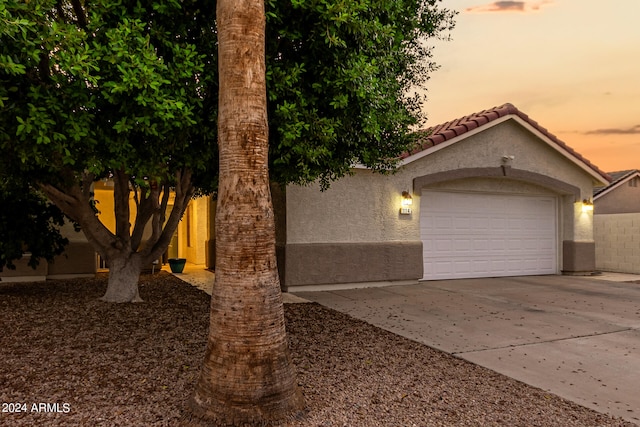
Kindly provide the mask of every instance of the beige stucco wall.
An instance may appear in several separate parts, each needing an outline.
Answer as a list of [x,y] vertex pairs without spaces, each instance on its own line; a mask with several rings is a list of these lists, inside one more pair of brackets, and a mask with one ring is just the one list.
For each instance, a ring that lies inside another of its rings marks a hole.
[[209,207],[208,198],[202,197],[192,201],[193,205],[194,223],[193,231],[194,235],[192,239],[192,247],[186,256],[194,263],[200,265],[206,264],[206,243],[209,231]]
[[72,223],[67,221],[60,229],[61,234],[69,240],[64,253],[58,256],[51,262],[41,259],[36,269],[32,269],[28,264],[29,259],[28,255],[15,262],[16,270],[10,270],[6,267],[0,275],[0,280],[6,282],[38,281],[42,281],[46,279],[76,277],[90,277],[94,275],[96,271],[96,256],[94,250],[82,232],[76,232]]
[[[98,216],[101,222],[114,234],[116,228],[114,211],[115,213],[113,187],[101,186],[104,188],[96,188],[94,191],[94,198],[97,202],[96,207],[100,212]],[[130,220],[132,227],[134,222],[137,208],[133,197],[133,193],[131,193],[129,199]],[[145,229],[145,236],[151,236],[150,222]]]
[[328,190],[321,192],[318,185],[303,186],[289,185],[286,190],[287,210],[286,217],[287,243],[350,242],[378,242],[394,240],[415,240],[418,233],[419,204],[413,201],[413,215],[400,215],[399,210],[401,206],[402,191],[411,191],[413,177],[403,170],[393,175],[385,176],[362,169],[357,169],[353,175],[334,182]]
[[48,264],[46,260],[40,260],[39,265],[34,269],[28,266],[28,264],[30,257],[24,254],[22,258],[13,262],[17,269],[12,270],[6,267],[0,273],[0,282],[14,282],[37,281],[45,281],[48,269]]
[[[442,145],[407,159],[395,174],[383,175],[359,168],[353,170],[353,174],[334,182],[328,190],[321,192],[318,185],[302,186],[291,185],[286,188],[286,194],[276,197],[281,202],[286,199],[286,221],[277,222],[286,229],[286,234],[279,233],[280,250],[279,269],[285,288],[301,285],[418,280],[423,276],[423,254],[419,226],[422,189],[433,190],[555,196],[558,202],[558,266],[569,275],[592,271],[595,267],[592,212],[583,213],[581,200],[590,198],[595,183],[599,180],[533,134],[524,124],[510,119],[449,145]],[[413,194],[412,215],[400,215],[403,190]]]
[[187,247],[187,218],[190,213],[189,208],[187,208],[181,219],[179,223],[176,231],[178,236],[177,243],[177,256],[180,258],[188,258]]
[[[94,194],[94,198],[97,202],[96,207],[100,212],[98,217],[108,230],[115,234],[116,227],[114,193],[113,186],[101,182],[95,183]],[[129,215],[131,228],[133,228],[137,212],[137,208],[133,192],[130,192],[129,197]],[[143,242],[152,235],[152,222],[150,219],[145,226],[143,234]]]
[[[113,186],[101,182],[95,183],[94,194],[94,198],[97,203],[96,207],[100,213],[98,215],[99,220],[103,223],[108,230],[115,234],[116,229],[115,208],[114,195]],[[137,212],[137,208],[134,197],[133,192],[130,192],[129,197],[129,209],[130,227],[133,229]],[[151,219],[145,226],[143,234],[143,241],[149,238],[152,234],[152,223]]]
[[594,228],[596,252],[596,266],[598,270],[640,274],[640,213],[626,213],[624,214],[599,214],[594,216]]
[[582,192],[582,198],[590,198],[593,190],[593,180],[588,174],[524,127],[513,119],[495,125],[452,145],[428,155],[428,166],[416,165],[420,170],[427,168],[429,173],[465,168],[484,167],[500,167],[503,163],[502,156],[514,156],[514,160],[509,163],[514,168],[535,172],[544,175],[579,186]]
[[[441,188],[467,191],[510,192],[520,194],[556,194],[559,201],[561,240],[584,241],[593,241],[592,214],[582,212],[580,200],[591,197],[594,182],[594,178],[513,120],[508,120],[405,165],[395,175],[385,176],[361,169],[356,169],[354,175],[346,177],[332,184],[329,190],[320,193],[318,185],[303,187],[292,185],[287,187],[287,243],[335,242],[375,242],[419,239],[419,224],[420,188],[413,189],[413,179],[421,176],[467,168],[498,168],[504,165],[503,156],[515,156],[510,163],[511,168],[537,173],[578,187],[580,195],[559,193],[554,189],[512,180],[508,178],[467,179],[438,184]],[[413,191],[412,216],[399,215],[402,190]]]
[[[191,201],[180,222],[178,228],[178,256],[186,258],[188,262],[199,265],[204,265],[206,262],[206,248],[209,237],[210,221],[213,221],[213,217],[210,218],[209,197],[201,197]],[[187,233],[190,233],[190,238],[187,240]],[[190,226],[186,227],[188,222],[190,222]]]
[[[213,215],[210,219],[210,197],[201,197],[190,201],[190,210],[184,214],[178,226],[178,241],[177,256],[187,258],[188,262],[200,265],[206,264],[207,244],[210,234],[211,225],[213,221]],[[99,216],[100,219],[110,231],[115,232],[115,225],[113,191],[112,187],[105,187],[101,185],[104,188],[95,188],[95,199],[99,202],[96,207],[102,212]],[[135,200],[132,193],[129,202],[131,221],[132,225],[135,218],[136,210]],[[146,225],[143,238],[151,237],[151,221]],[[190,245],[187,244],[187,216],[190,216],[190,237],[189,241]],[[167,212],[167,217],[170,213],[172,205],[170,205]]]
[[64,253],[56,257],[48,266],[47,278],[91,277],[96,274],[97,266],[97,256],[93,247],[88,241],[85,235],[82,231],[76,232],[72,223],[67,221],[60,230],[62,235],[66,237],[69,241]]
[[97,202],[96,207],[100,212],[98,217],[108,230],[115,234],[115,224],[113,191],[112,187],[109,189],[94,189],[94,200]]
[[594,202],[594,214],[632,213],[640,213],[640,183],[633,181],[637,186],[631,186],[629,181],[622,183],[617,187],[609,192],[597,198]]

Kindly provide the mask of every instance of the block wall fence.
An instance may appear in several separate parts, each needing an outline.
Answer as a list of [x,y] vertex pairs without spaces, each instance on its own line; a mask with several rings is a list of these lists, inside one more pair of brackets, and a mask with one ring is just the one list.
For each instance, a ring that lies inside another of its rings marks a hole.
[[624,214],[602,214],[594,215],[594,237],[596,249],[596,268],[601,271],[605,271],[640,274],[640,213],[628,213]]

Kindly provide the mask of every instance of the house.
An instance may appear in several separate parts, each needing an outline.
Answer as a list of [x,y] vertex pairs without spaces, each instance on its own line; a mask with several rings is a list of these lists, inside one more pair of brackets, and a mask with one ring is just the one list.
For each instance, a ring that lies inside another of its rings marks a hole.
[[609,173],[613,180],[609,185],[597,189],[594,193],[594,238],[596,245],[596,268],[600,270],[609,271],[640,274],[640,170],[636,169]]
[[51,262],[41,259],[38,266],[35,270],[28,266],[28,263],[30,254],[26,253],[21,259],[14,261],[16,269],[12,270],[5,267],[0,274],[0,282],[43,281],[47,279],[60,279],[86,277],[94,277],[96,273],[96,256],[92,246],[87,240],[83,233],[74,231],[72,223],[67,223],[62,227],[61,232],[69,241],[64,253],[58,256]]
[[[413,283],[422,280],[552,274],[588,274],[596,269],[596,248],[593,231],[592,193],[594,188],[609,185],[609,176],[511,104],[505,104],[424,130],[417,147],[402,157],[396,173],[383,175],[355,165],[351,175],[334,182],[328,190],[320,191],[319,185],[272,187],[276,226],[278,266],[283,289],[290,291],[309,286],[334,288],[383,284]],[[203,268],[215,266],[214,201],[207,197],[193,201],[184,216],[168,252],[170,257],[179,256]],[[95,194],[102,212],[113,212],[108,203],[110,189],[96,186]]]
[[[168,248],[166,258],[186,258],[190,263],[204,266],[206,262],[208,251],[212,250],[215,203],[210,197],[201,197],[191,201],[187,208]],[[114,232],[116,227],[114,214],[113,185],[111,181],[100,181],[95,183],[94,191],[95,198],[98,202],[97,207],[100,211],[99,218],[108,229]],[[131,215],[131,223],[134,222],[136,207],[132,192],[129,203]],[[167,216],[172,209],[173,205],[173,194],[168,200]],[[145,236],[151,236],[151,230],[149,226],[145,232]],[[103,262],[98,258],[99,265]]]
[[597,188],[594,192],[594,214],[598,215],[613,214],[640,213],[640,170],[634,169],[608,173],[611,178],[611,183],[603,187]]
[[[41,259],[38,266],[35,270],[28,266],[29,254],[25,254],[22,259],[16,261],[16,270],[5,269],[0,274],[0,281],[7,282],[36,281],[43,281],[49,279],[58,279],[92,277],[99,271],[109,269],[106,264],[95,251],[93,247],[82,232],[75,232],[72,223],[67,223],[62,227],[61,232],[69,241],[64,253],[57,257],[51,262]],[[167,251],[167,257],[183,257],[188,259],[191,263],[205,265],[208,251],[213,249],[213,240],[208,237],[213,235],[213,215],[211,211],[213,201],[206,196],[192,201],[188,207]],[[94,184],[94,198],[97,203],[98,215],[103,224],[114,233],[116,228],[114,212],[113,183],[109,181],[99,181]],[[129,202],[133,224],[136,206],[132,193]],[[151,234],[150,228],[144,231],[147,237]],[[173,202],[169,199],[169,211]],[[150,270],[154,267],[149,265]]]
[[423,280],[550,274],[588,274],[596,268],[591,199],[594,187],[609,184],[609,176],[511,104],[496,107],[433,127],[425,132],[419,147],[402,157],[398,170],[393,175],[381,175],[361,167],[355,167],[352,175],[336,181],[323,193],[317,185],[302,186],[291,185],[273,192],[276,212],[279,266],[283,288],[291,291],[302,286],[353,286],[375,284],[412,283]]

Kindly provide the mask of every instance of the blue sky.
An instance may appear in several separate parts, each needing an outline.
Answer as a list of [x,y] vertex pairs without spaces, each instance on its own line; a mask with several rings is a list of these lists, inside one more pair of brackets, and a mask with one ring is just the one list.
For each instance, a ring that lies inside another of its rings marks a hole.
[[441,6],[459,11],[456,28],[451,33],[451,41],[435,43],[434,59],[441,67],[427,84],[428,100],[424,108],[430,126],[488,108],[510,102],[605,171],[640,168],[640,7],[640,0],[544,0],[522,1],[444,0]]

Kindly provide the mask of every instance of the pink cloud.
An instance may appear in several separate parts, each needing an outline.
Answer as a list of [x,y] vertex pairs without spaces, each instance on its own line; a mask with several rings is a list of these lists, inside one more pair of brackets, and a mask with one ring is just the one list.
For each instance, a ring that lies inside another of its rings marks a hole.
[[640,134],[640,125],[638,125],[628,128],[611,128],[591,130],[583,133],[589,135],[610,135],[614,134],[621,135],[635,135]]
[[537,11],[543,6],[554,2],[551,0],[543,0],[541,1],[495,1],[488,4],[470,7],[466,9],[466,12],[474,12],[478,13],[487,12],[520,12]]

